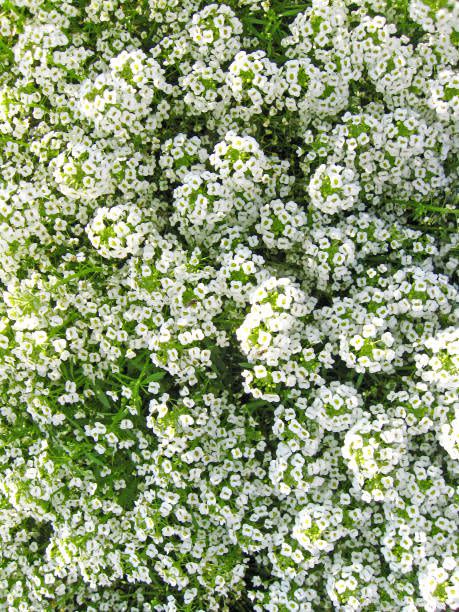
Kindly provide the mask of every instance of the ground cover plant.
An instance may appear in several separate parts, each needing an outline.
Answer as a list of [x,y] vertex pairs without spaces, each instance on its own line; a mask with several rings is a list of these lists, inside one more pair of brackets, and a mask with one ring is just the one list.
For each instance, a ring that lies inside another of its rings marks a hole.
[[313,0],[309,2],[237,0],[215,3],[191,0],[1,0],[0,19],[0,609],[12,612],[70,611],[375,611],[431,612],[459,609],[458,521],[459,401],[458,253],[459,49],[459,4],[453,0]]

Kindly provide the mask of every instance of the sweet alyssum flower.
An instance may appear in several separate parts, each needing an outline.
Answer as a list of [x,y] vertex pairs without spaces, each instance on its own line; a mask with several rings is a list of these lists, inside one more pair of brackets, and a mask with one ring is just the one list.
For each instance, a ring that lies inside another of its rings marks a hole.
[[261,612],[342,610],[437,611],[458,609],[457,474],[459,456],[457,239],[459,5],[453,1],[313,0],[307,4],[259,0],[202,1],[8,0],[0,12],[0,609],[16,612],[63,610],[164,612],[245,609]]

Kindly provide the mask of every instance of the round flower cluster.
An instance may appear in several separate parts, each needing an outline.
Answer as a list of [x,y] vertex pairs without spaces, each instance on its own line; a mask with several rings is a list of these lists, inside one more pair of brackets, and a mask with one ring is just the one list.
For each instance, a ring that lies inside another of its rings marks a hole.
[[393,481],[391,474],[395,466],[402,460],[406,447],[405,435],[403,422],[396,419],[392,420],[381,414],[373,422],[365,418],[356,423],[346,434],[343,450],[343,456],[354,476],[355,486],[362,491],[362,498],[365,502],[373,499],[377,501],[383,500],[385,496],[391,494],[393,487]]
[[124,258],[131,254],[138,254],[140,246],[147,235],[151,235],[155,231],[152,223],[145,222],[142,218],[143,211],[133,206],[116,205],[110,208],[104,207],[98,208],[94,217],[87,227],[87,235],[92,245],[100,255],[106,258]]
[[359,185],[354,180],[355,176],[352,170],[335,165],[328,166],[322,163],[316,170],[309,184],[308,190],[311,206],[324,213],[331,215],[352,208],[354,204],[358,201]]
[[459,609],[458,475],[459,471],[459,288],[458,284],[459,4],[453,0],[312,0],[306,4],[276,0],[6,0],[0,12],[0,609],[10,612],[86,611],[90,612],[361,611],[437,612]]
[[[172,89],[165,80],[163,70],[155,60],[146,56],[143,52],[138,50],[129,52],[124,50],[118,55],[110,59],[108,71],[97,76],[94,80],[90,79],[82,83],[77,107],[81,118],[92,124],[92,133],[99,138],[113,136],[121,142],[130,140],[135,137],[141,138],[145,133],[157,130],[168,117],[169,105],[166,94]],[[152,112],[155,106],[156,113]]]
[[54,158],[50,164],[57,187],[64,196],[77,200],[82,199],[95,200],[102,196],[112,194],[115,189],[115,181],[112,172],[113,161],[98,144],[91,144],[87,141],[85,142],[69,143],[64,151]]
[[261,235],[263,241],[268,248],[289,251],[297,244],[301,247],[301,243],[304,237],[303,229],[307,222],[307,217],[305,212],[294,202],[290,201],[285,203],[280,200],[275,200],[263,206],[260,211],[260,221],[256,228],[257,232]]
[[307,410],[307,415],[312,419],[318,422],[325,430],[338,432],[348,430],[353,423],[362,416],[362,400],[355,389],[352,386],[333,381],[329,387],[323,386],[318,389],[316,397]]

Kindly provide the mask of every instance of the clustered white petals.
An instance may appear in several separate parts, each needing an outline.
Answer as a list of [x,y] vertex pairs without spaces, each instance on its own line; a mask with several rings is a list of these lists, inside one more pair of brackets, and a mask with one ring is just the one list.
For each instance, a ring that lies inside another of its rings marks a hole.
[[459,4],[453,0],[311,0],[307,4],[274,0],[6,0],[0,12],[0,609],[9,612],[87,611],[92,612],[216,612],[240,609],[273,612],[372,611],[435,612],[459,609],[458,491],[459,457],[459,234],[457,230],[459,127]]

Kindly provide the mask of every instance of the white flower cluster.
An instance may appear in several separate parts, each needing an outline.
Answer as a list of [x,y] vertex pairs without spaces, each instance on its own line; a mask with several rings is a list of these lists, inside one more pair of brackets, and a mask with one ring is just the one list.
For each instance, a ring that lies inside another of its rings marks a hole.
[[[146,56],[142,51],[137,50],[132,52],[123,51],[109,61],[108,71],[82,83],[77,106],[80,116],[84,119],[93,124],[92,133],[98,137],[114,136],[119,142],[127,141],[136,136],[140,138],[145,131],[156,131],[168,117],[169,105],[166,98],[171,89],[164,78],[164,72],[155,60]],[[156,113],[152,112],[154,106]]]
[[358,196],[360,188],[358,183],[353,180],[355,176],[352,170],[335,165],[328,166],[322,163],[316,170],[309,184],[308,190],[311,206],[326,214],[332,214],[350,209],[358,200]]
[[110,208],[104,207],[98,208],[94,217],[87,227],[87,235],[93,247],[105,258],[124,258],[131,254],[138,254],[141,243],[154,231],[154,223],[146,223],[142,218],[143,211],[133,206],[117,205]]
[[[289,168],[288,162],[281,161],[276,157],[267,157],[254,138],[247,136],[239,136],[230,130],[223,141],[217,143],[207,160],[207,165],[195,164],[182,176],[179,186],[173,191],[173,214],[171,218],[172,224],[177,224],[180,232],[189,243],[211,245],[217,243],[225,234],[237,232],[242,235],[247,235],[253,228],[257,220],[263,217],[263,206],[274,197],[288,195],[291,187],[292,177],[286,173]],[[192,159],[188,155],[180,164],[189,164]],[[289,208],[295,207],[295,203],[289,203]],[[296,239],[301,239],[298,233]]]
[[188,612],[246,610],[274,612],[369,611],[435,612],[459,609],[458,477],[459,471],[459,234],[457,230],[459,130],[459,4],[453,0],[312,0],[307,4],[267,0],[53,0],[7,0],[0,10],[0,605],[1,611]]

